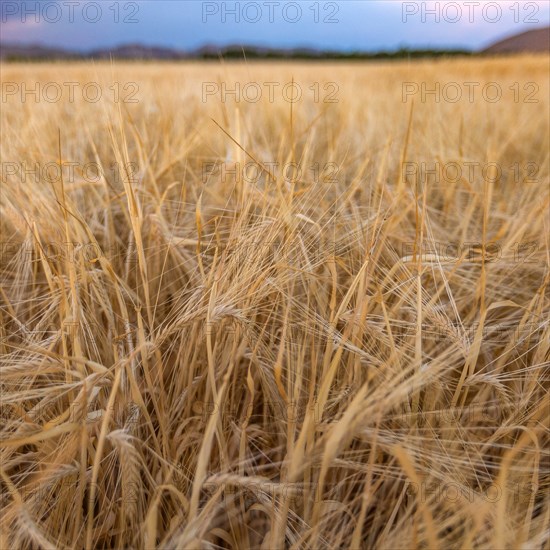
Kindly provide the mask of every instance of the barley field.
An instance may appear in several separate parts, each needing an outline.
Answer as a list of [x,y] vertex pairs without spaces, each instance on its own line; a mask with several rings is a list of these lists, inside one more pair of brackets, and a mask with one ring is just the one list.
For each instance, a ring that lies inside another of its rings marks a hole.
[[0,288],[0,548],[277,549],[550,548],[550,331],[549,56],[526,56],[382,63],[208,62],[2,64],[1,154],[2,162]]

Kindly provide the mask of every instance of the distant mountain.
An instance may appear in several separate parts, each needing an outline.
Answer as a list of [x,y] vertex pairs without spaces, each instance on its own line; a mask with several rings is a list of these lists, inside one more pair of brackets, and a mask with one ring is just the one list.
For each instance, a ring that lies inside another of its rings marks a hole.
[[550,27],[545,27],[524,32],[520,34],[514,35],[499,41],[484,49],[482,53],[496,54],[505,53],[513,53],[528,52],[537,53],[550,52]]
[[[228,59],[303,59],[363,60],[415,58],[443,56],[470,55],[477,52],[460,49],[439,50],[435,49],[413,49],[403,48],[393,51],[370,52],[358,51],[351,52],[319,50],[305,47],[288,49],[233,44],[224,46],[208,44],[191,51],[184,51],[167,47],[142,45],[138,43],[126,44],[110,48],[103,48],[85,52],[80,52],[59,48],[54,48],[35,44],[25,45],[6,43],[0,45],[0,59],[10,61],[81,60],[93,59],[154,60],[217,59],[221,57]],[[499,41],[477,53],[488,54],[531,52],[550,52],[550,26],[521,33]]]
[[52,48],[35,44],[27,45],[22,45],[6,43],[7,44],[0,44],[0,59],[11,60],[59,60],[82,59],[121,59],[129,60],[132,59],[164,59],[173,60],[189,58],[191,56],[188,53],[168,48],[146,46],[139,44],[129,44],[111,48],[98,49],[87,52],[79,52],[57,48]]
[[188,58],[189,54],[185,52],[165,47],[145,46],[137,43],[133,44],[122,45],[114,48],[110,48],[93,50],[86,54],[86,57],[96,59],[124,59],[128,60],[132,59],[147,60],[157,59],[162,60],[176,60]]
[[59,59],[78,59],[82,57],[82,54],[59,48],[53,48],[36,44],[25,45],[11,44],[0,44],[0,59],[15,60],[36,60]]
[[85,53],[56,48],[51,48],[35,44],[31,45],[21,45],[5,43],[0,45],[0,59],[8,61],[84,60],[95,59],[144,60],[170,60],[217,59],[221,57],[227,59],[302,59],[364,60],[373,59],[394,59],[428,57],[462,55],[469,55],[473,52],[466,50],[409,49],[405,48],[389,52],[385,51],[375,53],[360,51],[347,52],[339,51],[326,51],[303,47],[290,49],[273,48],[253,46],[231,45],[226,46],[206,45],[193,51],[183,51],[170,48],[155,46],[147,46],[140,44],[127,44],[110,48],[96,49]]

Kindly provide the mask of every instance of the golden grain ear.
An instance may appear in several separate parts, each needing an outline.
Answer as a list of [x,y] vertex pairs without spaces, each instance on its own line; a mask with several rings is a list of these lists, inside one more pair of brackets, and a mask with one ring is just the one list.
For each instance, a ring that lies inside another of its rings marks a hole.
[[[550,415],[549,410],[550,302],[548,115],[548,55],[537,55],[365,62],[81,63],[2,63],[0,239],[0,549],[323,548],[548,548]],[[76,97],[45,102],[42,92],[57,83]],[[97,102],[80,93],[86,84],[103,92]],[[258,88],[263,92],[256,102],[245,99]],[[215,94],[200,96],[206,82]],[[301,100],[287,100],[299,88]]]

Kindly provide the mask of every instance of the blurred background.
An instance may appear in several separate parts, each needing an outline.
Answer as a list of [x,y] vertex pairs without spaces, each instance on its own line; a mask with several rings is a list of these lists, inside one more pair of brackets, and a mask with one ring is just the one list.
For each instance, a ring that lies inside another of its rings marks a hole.
[[252,1],[184,0],[126,1],[104,0],[99,2],[54,0],[28,1],[1,0],[1,28],[0,37],[2,57],[22,57],[107,56],[111,54],[129,58],[177,58],[214,56],[245,48],[249,55],[319,57],[329,52],[346,56],[430,50],[470,52],[491,51],[547,51],[549,39],[550,3],[546,1],[431,1],[417,2],[396,0],[378,1],[353,0],[343,1]]

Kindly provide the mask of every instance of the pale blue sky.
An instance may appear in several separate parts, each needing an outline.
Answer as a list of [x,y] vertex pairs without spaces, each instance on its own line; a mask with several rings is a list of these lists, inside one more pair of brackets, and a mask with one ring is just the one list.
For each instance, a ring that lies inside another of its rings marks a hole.
[[401,47],[462,47],[475,50],[505,36],[546,25],[550,22],[550,1],[448,1],[408,2],[400,0],[373,1],[369,0],[328,1],[304,0],[289,2],[284,0],[232,1],[162,0],[133,2],[109,0],[95,2],[58,0],[22,1],[0,0],[2,12],[0,38],[2,42],[34,43],[80,50],[108,47],[131,42],[187,49],[192,49],[207,44],[265,45],[275,47],[290,47],[303,46],[331,49],[376,51]]

